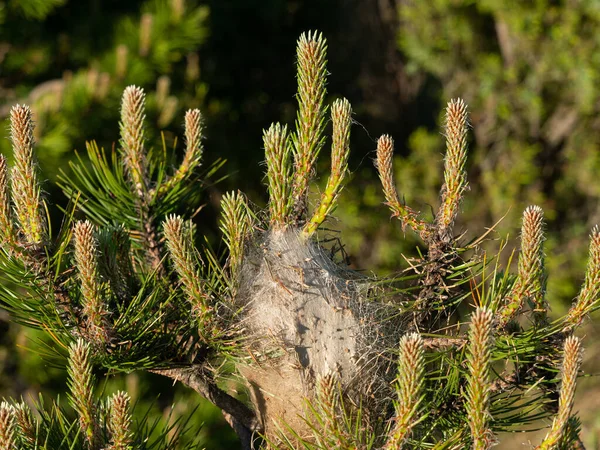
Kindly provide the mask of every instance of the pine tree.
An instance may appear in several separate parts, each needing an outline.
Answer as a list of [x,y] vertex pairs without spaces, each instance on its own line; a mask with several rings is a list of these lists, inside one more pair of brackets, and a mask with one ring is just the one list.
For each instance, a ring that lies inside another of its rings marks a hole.
[[[524,212],[517,274],[512,275],[498,255],[488,255],[480,248],[488,233],[468,243],[452,231],[468,184],[465,170],[469,121],[466,103],[459,99],[448,102],[445,119],[446,153],[439,209],[431,222],[403,202],[393,172],[394,139],[384,134],[377,142],[376,163],[386,204],[405,230],[415,233],[427,249],[394,277],[376,278],[352,271],[344,264],[336,233],[323,226],[336,207],[348,170],[352,108],[345,98],[325,104],[327,44],[318,32],[302,34],[297,45],[298,112],[294,127],[276,123],[263,132],[269,209],[257,212],[240,191],[222,196],[222,232],[227,255],[218,254],[196,234],[192,215],[197,209],[203,184],[213,174],[214,166],[203,167],[202,113],[191,109],[185,116],[184,159],[174,168],[165,152],[150,151],[146,130],[144,90],[129,85],[122,94],[119,147],[109,154],[94,143],[87,145],[90,165],[74,164],[72,177],[63,177],[59,184],[71,201],[60,230],[52,230],[34,159],[34,129],[31,110],[22,104],[11,109],[11,138],[15,162],[10,169],[4,156],[0,158],[1,301],[18,322],[47,331],[62,349],[69,349],[69,399],[73,412],[37,404],[38,415],[20,403],[3,403],[0,409],[0,441],[5,448],[173,448],[168,429],[154,445],[145,440],[148,424],[132,423],[127,394],[121,392],[102,402],[93,395],[94,365],[115,371],[150,371],[184,384],[219,407],[242,441],[243,448],[398,449],[403,448],[491,448],[501,431],[523,429],[539,418],[552,418],[552,425],[538,448],[581,448],[573,402],[583,347],[574,333],[588,314],[598,308],[600,289],[600,229],[592,229],[589,262],[583,287],[567,315],[551,320],[547,313],[543,212],[533,205]],[[325,187],[313,208],[308,195],[318,156],[329,143],[332,167]],[[234,378],[247,387],[248,398],[240,397],[223,382]],[[333,128],[330,143],[324,135],[328,120]]]

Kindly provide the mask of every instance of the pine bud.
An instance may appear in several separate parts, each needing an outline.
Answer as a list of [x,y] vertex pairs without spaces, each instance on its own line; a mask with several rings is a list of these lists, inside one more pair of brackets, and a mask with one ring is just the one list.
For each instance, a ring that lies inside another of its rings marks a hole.
[[121,132],[121,146],[125,161],[126,168],[134,189],[139,198],[144,198],[147,188],[147,165],[144,144],[145,96],[143,89],[134,86],[130,86],[125,89],[122,99],[120,128]]
[[96,419],[96,406],[93,399],[94,378],[92,374],[92,368],[90,351],[90,347],[81,338],[77,342],[72,344],[69,349],[69,363],[68,368],[69,382],[69,398],[71,405],[78,415],[81,430],[91,448],[97,448],[98,443],[98,425]]
[[427,241],[430,235],[430,226],[417,218],[417,214],[410,208],[401,202],[397,191],[395,185],[393,170],[394,140],[388,135],[383,135],[378,139],[377,146],[377,156],[375,164],[378,171],[383,190],[386,200],[386,204],[393,213],[393,217],[397,217],[401,222],[403,230],[408,226],[418,233],[423,240]]
[[37,425],[30,408],[24,403],[18,403],[14,408],[16,421],[21,439],[25,443],[31,446],[35,446],[37,433]]
[[306,212],[307,191],[309,182],[313,175],[314,165],[323,144],[323,132],[326,109],[323,105],[326,92],[326,83],[327,71],[326,67],[327,47],[326,39],[320,34],[308,32],[301,35],[297,44],[297,52],[298,110],[296,124],[296,133],[294,137],[294,163],[295,173],[292,191],[295,219],[299,220],[303,219]]
[[403,443],[409,435],[417,418],[421,401],[421,392],[423,380],[424,366],[424,350],[422,338],[417,334],[410,334],[402,337],[400,341],[400,352],[398,366],[398,372],[395,384],[398,399],[395,406],[396,414],[390,436],[384,448],[389,450],[402,448]]
[[317,400],[324,434],[332,437],[338,442],[340,448],[348,448],[350,445],[350,440],[347,432],[341,425],[344,421],[340,418],[341,408],[341,398],[340,383],[338,375],[333,372],[317,378]]
[[185,133],[186,149],[184,159],[182,166],[188,170],[192,167],[198,165],[201,159],[203,152],[202,140],[203,136],[203,118],[199,109],[191,109],[186,112],[185,119]]
[[500,314],[500,321],[502,326],[507,324],[521,308],[525,299],[529,299],[533,307],[536,322],[540,324],[546,320],[545,289],[545,277],[543,243],[544,239],[544,221],[543,210],[538,206],[530,206],[524,211],[521,232],[521,249],[518,266],[518,276],[507,302]]
[[221,202],[223,214],[221,222],[221,229],[223,232],[225,242],[229,249],[229,264],[232,275],[235,279],[242,262],[245,239],[250,223],[246,201],[243,195],[239,192],[235,193],[231,192],[224,195]]
[[395,206],[400,206],[400,200],[396,188],[394,179],[393,166],[394,142],[391,136],[387,135],[383,135],[378,139],[377,146],[377,153],[376,164],[383,190],[388,205],[393,211]]
[[467,157],[467,142],[468,120],[467,106],[462,99],[453,99],[447,104],[445,129],[446,133],[446,151],[444,175],[444,182],[441,193],[442,198],[441,205],[436,218],[436,224],[438,228],[438,235],[446,242],[451,238],[451,228],[457,216],[463,193],[467,186],[465,165]]
[[33,157],[34,137],[34,127],[31,109],[25,105],[16,105],[11,110],[10,116],[11,124],[11,139],[13,144],[15,164],[12,170],[12,193],[15,210],[24,238],[28,244],[39,244],[46,240],[46,225],[42,214],[40,189]]
[[493,434],[488,425],[489,419],[490,382],[489,377],[491,353],[493,342],[492,334],[493,316],[492,312],[484,308],[477,308],[472,317],[469,335],[469,342],[467,362],[469,372],[465,394],[466,398],[465,407],[473,441],[473,450],[485,450],[491,447],[495,441]]
[[170,215],[164,223],[164,233],[170,258],[181,281],[182,281],[184,290],[192,304],[192,308],[201,324],[206,320],[211,313],[212,309],[209,303],[209,297],[203,288],[201,278],[198,270],[197,270],[194,256],[196,255],[190,227],[186,227],[183,220],[180,216]]
[[581,343],[578,338],[571,336],[564,341],[564,350],[563,361],[561,369],[561,384],[559,398],[558,412],[554,420],[550,431],[546,436],[544,440],[536,450],[550,450],[556,448],[564,434],[573,408],[577,376],[581,365],[582,355]]
[[119,391],[112,396],[108,402],[109,415],[108,426],[108,430],[110,434],[110,444],[106,450],[130,450],[132,441],[131,426],[131,415],[129,411],[130,399],[129,395],[125,392]]
[[267,168],[267,176],[269,192],[269,206],[271,223],[280,227],[285,226],[290,220],[291,203],[290,202],[290,152],[288,144],[288,140],[287,127],[279,124],[272,124],[268,130],[263,131],[263,139]]
[[98,268],[98,246],[95,234],[94,226],[88,221],[78,221],[75,226],[73,236],[75,251],[75,262],[78,272],[81,285],[81,291],[83,299],[83,312],[86,318],[88,331],[90,337],[93,341],[103,345],[108,339],[108,333],[106,329],[105,318],[105,308],[101,292],[101,283]]
[[565,323],[565,331],[571,330],[575,327],[579,326],[587,315],[596,304],[600,295],[600,228],[596,225],[592,230],[590,237],[589,258],[584,283],[578,296],[568,313]]
[[312,217],[303,229],[305,236],[310,236],[315,233],[318,228],[334,208],[339,194],[341,190],[343,180],[348,168],[348,161],[350,150],[350,132],[352,117],[351,118],[352,111],[350,103],[345,98],[334,102],[331,109],[331,115],[333,127],[333,136],[331,156],[331,173],[328,179],[326,187],[321,197],[320,202]]

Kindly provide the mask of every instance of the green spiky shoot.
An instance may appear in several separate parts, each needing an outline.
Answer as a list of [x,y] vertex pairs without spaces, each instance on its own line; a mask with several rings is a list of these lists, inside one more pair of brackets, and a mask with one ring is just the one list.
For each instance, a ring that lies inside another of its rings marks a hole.
[[170,258],[177,273],[182,283],[183,289],[191,305],[199,324],[206,325],[212,315],[212,307],[209,302],[210,296],[204,289],[200,273],[196,266],[197,262],[195,257],[197,253],[193,243],[192,227],[184,223],[183,219],[179,216],[172,215],[168,217],[164,224],[164,234]]
[[0,450],[13,450],[17,449],[17,427],[15,421],[14,407],[3,401],[0,404]]
[[129,189],[136,197],[135,202],[137,211],[140,217],[139,222],[141,234],[146,252],[146,258],[151,269],[156,271],[160,276],[164,275],[164,268],[162,264],[162,257],[157,239],[157,234],[152,215],[151,202],[156,195],[156,191],[149,189],[150,181],[148,177],[149,165],[146,154],[144,125],[145,117],[145,94],[143,89],[132,85],[127,87],[122,95],[120,128],[121,140],[121,151],[126,172],[129,179]]
[[44,218],[41,199],[40,186],[38,181],[33,152],[34,142],[34,126],[31,109],[25,105],[16,105],[10,111],[10,134],[13,147],[15,164],[12,169],[11,180],[11,188],[16,215],[26,244],[39,245],[45,241],[47,237],[46,224]]
[[462,99],[453,99],[447,104],[445,121],[446,149],[444,176],[444,183],[441,190],[441,204],[436,217],[436,226],[439,237],[447,243],[452,237],[452,226],[457,216],[464,191],[467,187],[467,176],[465,168],[467,156],[467,145],[468,117],[467,106]]
[[298,89],[297,93],[298,109],[296,123],[296,132],[293,137],[294,159],[294,165],[295,171],[293,181],[292,196],[294,207],[295,222],[303,221],[306,216],[308,184],[313,175],[316,160],[324,142],[323,131],[325,123],[326,108],[324,104],[327,72],[326,65],[327,45],[326,40],[320,33],[312,32],[302,34],[297,43],[297,77]]
[[229,250],[229,265],[232,278],[236,279],[240,267],[241,267],[246,236],[250,225],[250,219],[248,213],[248,207],[244,196],[240,191],[227,193],[223,197],[221,202],[223,213],[221,221],[221,229],[223,233],[225,242]]
[[75,224],[73,235],[75,263],[77,269],[82,293],[83,311],[86,321],[87,334],[92,341],[103,346],[108,341],[108,333],[105,319],[106,313],[104,302],[102,296],[101,283],[98,266],[98,246],[95,234],[95,227],[88,221],[80,221]]
[[299,448],[324,449],[363,449],[367,450],[372,449],[378,433],[366,424],[364,412],[361,406],[347,400],[339,374],[330,372],[324,375],[318,375],[316,379],[314,400],[306,399],[307,415],[304,419],[311,430],[307,435],[302,436],[293,431],[294,440],[290,440],[280,429],[277,435],[283,445],[277,445],[267,438],[268,448],[286,448],[290,450],[295,450]]
[[538,206],[529,206],[523,213],[521,233],[521,249],[518,264],[518,275],[512,290],[505,304],[500,311],[499,318],[499,326],[506,326],[516,315],[521,309],[525,300],[529,300],[533,310],[536,323],[540,325],[546,322],[547,308],[545,304],[545,277],[543,244],[544,240],[544,218],[542,209]]
[[585,281],[577,298],[570,309],[565,321],[565,331],[569,331],[580,325],[597,303],[600,296],[600,228],[597,226],[592,229],[590,237],[589,258],[585,276]]
[[327,184],[318,205],[311,218],[304,227],[303,234],[307,237],[313,235],[331,212],[335,208],[338,196],[342,188],[342,183],[348,169],[348,160],[350,149],[350,132],[352,117],[352,111],[350,103],[345,98],[334,102],[331,108],[331,116],[333,127],[333,134],[331,164],[331,173],[328,179]]
[[130,86],[125,89],[122,99],[120,128],[121,136],[121,150],[123,154],[125,165],[133,190],[140,199],[144,198],[148,189],[147,172],[148,170],[144,145],[145,95],[143,89],[135,86]]
[[318,412],[322,422],[322,435],[318,437],[321,441],[323,448],[350,448],[353,443],[352,437],[344,427],[344,423],[341,419],[342,414],[340,402],[339,380],[336,375],[330,374],[319,378],[317,385],[317,403],[319,408]]
[[422,398],[422,389],[424,369],[424,350],[422,338],[417,333],[403,336],[400,341],[400,350],[397,375],[395,385],[398,398],[395,404],[396,413],[392,428],[389,434],[389,438],[384,448],[388,450],[400,449],[408,436],[417,420]]
[[71,345],[69,349],[68,381],[69,391],[69,400],[71,405],[78,415],[81,430],[88,444],[91,449],[98,449],[100,444],[99,427],[97,420],[97,406],[93,399],[94,378],[92,374],[92,367],[90,346],[81,339]]
[[28,405],[23,402],[14,405],[15,419],[17,424],[19,436],[24,443],[32,446],[36,444],[37,429],[37,425],[32,412]]
[[16,237],[13,224],[10,200],[9,183],[9,176],[7,162],[5,156],[0,154],[0,247],[1,247],[10,252],[16,243]]
[[174,175],[161,185],[158,192],[159,195],[163,195],[169,192],[175,186],[180,183],[190,175],[201,164],[203,152],[203,146],[202,142],[203,136],[203,118],[200,110],[197,109],[187,110],[185,117],[185,139],[186,147],[183,160]]
[[559,443],[564,437],[573,407],[577,376],[581,365],[582,357],[582,350],[580,341],[577,337],[570,336],[565,340],[564,345],[563,361],[561,371],[561,384],[559,398],[558,412],[553,421],[551,429],[536,450],[549,450],[557,448]]
[[290,216],[293,205],[290,198],[291,190],[291,150],[288,141],[288,136],[287,127],[279,124],[272,124],[269,129],[263,131],[263,139],[267,168],[267,178],[269,194],[269,204],[270,220],[272,225],[278,228],[284,227],[290,223]]
[[197,109],[187,110],[185,117],[185,134],[186,148],[183,161],[174,178],[177,180],[183,179],[186,173],[192,170],[200,164],[202,158],[203,150],[202,140],[203,136],[203,119],[200,110]]
[[130,450],[132,442],[131,424],[132,420],[130,412],[130,397],[126,392],[119,391],[110,398],[107,403],[109,414],[107,426],[110,437],[110,443],[106,450]]
[[424,241],[428,240],[431,232],[430,225],[418,218],[418,214],[401,202],[396,187],[393,166],[394,142],[390,135],[383,135],[378,139],[377,146],[376,168],[377,168],[386,200],[386,204],[392,212],[393,217],[397,217],[400,221],[404,230],[408,227],[412,228]]
[[495,440],[492,432],[489,427],[490,416],[489,412],[490,392],[490,368],[491,350],[493,346],[492,330],[493,324],[493,313],[485,308],[477,308],[472,316],[470,329],[467,362],[468,369],[467,384],[465,392],[465,406],[473,443],[473,450],[486,450],[492,446]]

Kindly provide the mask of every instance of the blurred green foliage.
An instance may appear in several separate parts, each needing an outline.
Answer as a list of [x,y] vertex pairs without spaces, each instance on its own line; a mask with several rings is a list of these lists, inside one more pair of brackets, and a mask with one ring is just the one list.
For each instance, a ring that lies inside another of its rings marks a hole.
[[[59,169],[66,169],[66,159],[71,157],[74,148],[83,149],[86,139],[97,139],[99,144],[109,147],[117,141],[119,104],[123,89],[131,83],[143,87],[150,93],[148,100],[148,118],[154,126],[148,130],[160,130],[166,128],[189,107],[196,107],[202,104],[207,88],[200,80],[200,72],[198,50],[208,34],[207,21],[209,13],[208,7],[190,2],[153,0],[121,2],[113,1],[89,1],[79,2],[27,0],[0,4],[0,59],[3,68],[0,85],[3,102],[0,106],[0,117],[4,117],[3,128],[9,127],[6,117],[11,105],[18,102],[30,104],[36,119],[37,154],[45,177],[54,181]],[[9,140],[1,140],[0,151],[10,155]]]
[[[586,247],[581,237],[600,219],[598,171],[600,167],[600,136],[597,131],[600,121],[600,37],[597,32],[600,22],[600,8],[597,2],[543,1],[527,2],[490,0],[480,1],[437,1],[428,2],[408,1],[400,6],[399,46],[407,59],[406,71],[426,72],[439,86],[440,103],[458,95],[466,100],[472,112],[473,138],[470,154],[470,176],[471,190],[462,220],[473,231],[479,231],[507,214],[498,229],[502,234],[513,230],[526,204],[538,203],[546,212],[549,224],[548,252],[557,257],[550,268],[549,289],[569,301],[575,293],[575,280],[581,278]],[[439,154],[443,139],[434,131],[419,129],[410,138],[411,156],[433,161]],[[430,189],[430,183],[420,183],[424,178],[417,173],[417,183],[409,182],[411,196],[423,188]],[[415,179],[408,164],[400,170],[399,179]]]

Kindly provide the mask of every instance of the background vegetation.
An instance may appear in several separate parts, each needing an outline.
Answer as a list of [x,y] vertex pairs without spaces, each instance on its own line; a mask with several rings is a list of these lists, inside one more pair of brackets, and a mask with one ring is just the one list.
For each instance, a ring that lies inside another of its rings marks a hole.
[[[584,271],[588,229],[600,220],[600,184],[595,175],[600,167],[600,71],[600,8],[592,1],[562,1],[438,0],[427,2],[404,0],[323,0],[317,3],[306,0],[155,0],[122,2],[114,0],[0,0],[0,105],[1,133],[7,133],[6,117],[11,106],[21,101],[32,105],[37,123],[38,158],[45,177],[54,181],[61,170],[68,174],[75,149],[82,151],[90,138],[109,149],[117,140],[119,100],[124,87],[133,83],[146,88],[150,130],[164,130],[163,136],[151,136],[158,148],[161,138],[173,147],[176,133],[181,135],[183,110],[198,106],[206,116],[206,160],[226,159],[223,181],[209,187],[209,202],[196,217],[201,232],[212,238],[217,234],[218,204],[222,191],[240,187],[258,204],[265,201],[261,187],[263,151],[260,131],[273,121],[294,122],[294,44],[301,31],[319,28],[328,38],[331,50],[329,68],[335,75],[328,90],[331,96],[343,93],[354,106],[356,122],[350,164],[353,178],[342,197],[334,227],[341,231],[352,266],[385,273],[404,264],[403,253],[413,253],[417,240],[398,240],[399,227],[389,220],[371,162],[377,135],[390,132],[397,142],[396,176],[407,202],[426,212],[438,201],[444,138],[438,132],[443,108],[448,98],[460,96],[470,105],[473,131],[468,164],[471,189],[459,220],[466,233],[475,234],[506,216],[497,229],[498,238],[517,234],[520,213],[530,203],[542,205],[548,222],[549,292],[569,303]],[[41,390],[50,394],[64,389],[64,370],[49,367],[36,351],[38,337],[9,323],[3,316],[0,394],[17,396]],[[131,395],[151,408],[151,415],[167,417],[170,405],[186,392],[170,395],[164,380],[132,375],[107,382],[108,392],[126,385]],[[233,441],[217,414],[203,403],[194,417],[194,425],[203,422],[207,448],[226,448]],[[600,424],[583,414],[585,441],[594,449]],[[586,360],[592,360],[597,351],[587,339]],[[10,156],[9,140],[0,139],[0,152]],[[197,406],[177,401],[179,415]],[[580,404],[592,412],[596,405]]]

